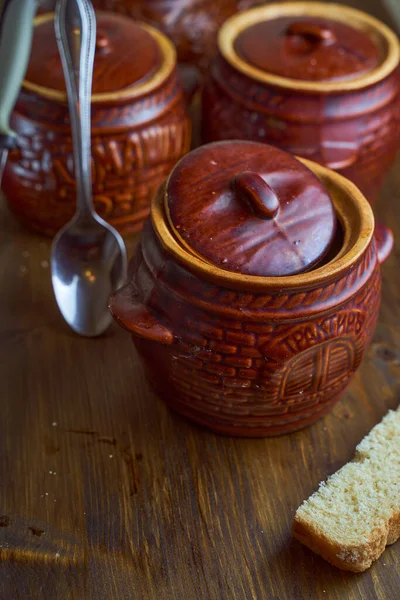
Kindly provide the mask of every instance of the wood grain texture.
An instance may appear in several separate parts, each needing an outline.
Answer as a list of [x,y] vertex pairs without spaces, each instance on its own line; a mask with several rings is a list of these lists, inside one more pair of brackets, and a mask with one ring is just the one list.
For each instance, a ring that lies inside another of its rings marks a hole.
[[[370,349],[353,383],[332,413],[312,427],[290,436],[263,440],[242,440],[219,437],[201,430],[172,414],[150,391],[129,338],[116,324],[102,340],[79,339],[63,324],[52,295],[49,268],[49,242],[24,232],[3,207],[0,217],[0,407],[0,600],[50,600],[255,600],[396,600],[400,584],[400,545],[391,546],[365,574],[357,575],[336,570],[290,537],[291,524],[297,506],[317,488],[318,483],[351,459],[356,445],[385,413],[400,403],[400,329],[398,308],[400,299],[400,159],[388,179],[376,211],[381,220],[393,227],[397,239],[395,250],[383,268],[383,296],[379,323]],[[377,1],[356,3],[382,17]]]

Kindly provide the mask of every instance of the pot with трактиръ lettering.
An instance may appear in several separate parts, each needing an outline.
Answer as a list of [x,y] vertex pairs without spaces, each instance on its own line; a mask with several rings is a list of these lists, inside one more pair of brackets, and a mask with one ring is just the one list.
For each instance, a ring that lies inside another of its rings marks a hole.
[[338,174],[310,161],[296,158],[271,146],[247,141],[227,141],[202,146],[181,159],[155,197],[138,249],[130,264],[128,284],[112,297],[110,307],[116,321],[130,333],[155,390],[173,410],[218,433],[248,437],[259,437],[287,433],[305,427],[329,411],[340,398],[360,364],[371,339],[377,321],[380,299],[380,264],[390,252],[394,240],[389,229],[375,226],[371,207],[356,186]]
[[377,198],[384,178],[393,162],[400,144],[400,45],[396,34],[380,21],[365,13],[346,6],[316,2],[283,2],[269,4],[246,11],[229,19],[220,29],[218,41],[218,53],[211,65],[203,95],[202,137],[205,142],[236,138],[266,142],[298,156],[312,160],[337,171],[355,183],[372,204]]
[[[157,30],[123,16],[100,12],[96,14],[97,28],[92,100],[92,155],[93,197],[95,208],[104,219],[125,235],[140,229],[149,212],[152,197],[177,160],[189,150],[191,142],[191,126],[183,83],[177,71],[175,51],[171,42]],[[73,217],[76,205],[76,188],[73,165],[71,132],[63,72],[54,32],[54,14],[50,13],[36,18],[31,58],[19,98],[12,116],[13,129],[18,133],[16,150],[11,152],[4,172],[3,189],[11,211],[27,228],[51,237]]]

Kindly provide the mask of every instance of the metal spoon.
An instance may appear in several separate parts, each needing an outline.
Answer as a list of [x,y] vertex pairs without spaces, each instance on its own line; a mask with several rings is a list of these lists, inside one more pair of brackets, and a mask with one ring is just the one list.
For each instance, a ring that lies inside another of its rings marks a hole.
[[52,245],[51,260],[52,285],[59,308],[65,320],[75,332],[85,336],[93,337],[102,334],[111,323],[112,317],[108,309],[109,298],[124,282],[126,275],[126,249],[121,236],[96,213],[92,200],[90,123],[91,92],[96,32],[95,14],[90,0],[59,0],[56,8],[55,31],[65,76],[71,122],[75,173],[77,188],[77,209],[74,217],[56,236]]

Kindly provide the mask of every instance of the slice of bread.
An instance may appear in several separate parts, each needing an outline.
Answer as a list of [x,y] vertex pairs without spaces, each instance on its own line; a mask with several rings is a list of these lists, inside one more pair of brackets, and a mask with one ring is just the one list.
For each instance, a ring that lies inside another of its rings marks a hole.
[[296,513],[293,526],[293,535],[301,542],[332,564],[342,569],[357,572],[365,571],[384,552],[386,545],[394,543],[400,536],[400,407],[395,411],[390,411],[383,419],[361,442],[357,447],[354,459],[320,485],[319,489],[299,507]]

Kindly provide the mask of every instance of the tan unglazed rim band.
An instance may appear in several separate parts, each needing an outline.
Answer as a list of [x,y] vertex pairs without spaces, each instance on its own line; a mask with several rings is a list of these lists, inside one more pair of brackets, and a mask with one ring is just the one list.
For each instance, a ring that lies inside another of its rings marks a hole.
[[312,171],[326,187],[333,201],[336,213],[344,232],[344,239],[342,247],[338,254],[328,263],[311,271],[294,275],[269,277],[247,275],[224,270],[192,253],[188,247],[183,247],[179,242],[170,226],[165,210],[165,206],[168,181],[163,194],[157,194],[153,200],[151,211],[151,218],[156,234],[165,250],[180,263],[203,278],[232,288],[245,290],[286,289],[316,286],[335,277],[344,272],[357,262],[366,250],[372,240],[375,224],[372,210],[367,200],[354,184],[342,176],[333,171],[306,159],[295,157]]
[[[375,84],[388,76],[398,65],[400,61],[400,45],[398,37],[391,29],[375,18],[359,10],[338,4],[331,4],[319,2],[281,2],[254,8],[238,14],[228,19],[219,31],[218,40],[218,46],[222,55],[235,69],[260,82],[282,88],[308,92],[323,93],[330,93],[357,90]],[[266,72],[249,64],[238,55],[234,48],[234,43],[240,33],[259,22],[288,16],[303,17],[322,17],[342,22],[353,27],[371,34],[374,40],[380,37],[387,45],[385,58],[376,68],[365,74],[341,81],[332,82],[310,81],[288,78]]]
[[[162,62],[157,72],[153,75],[151,79],[140,84],[112,92],[92,94],[91,99],[92,103],[96,103],[120,100],[133,100],[138,97],[151,92],[164,82],[172,72],[176,65],[176,51],[172,42],[163,34],[156,29],[144,23],[136,21],[136,24],[149,33],[155,40],[161,52],[162,58]],[[67,102],[67,93],[37,84],[25,79],[22,83],[23,88],[46,98],[63,102]],[[54,12],[38,16],[34,21],[35,27],[54,19]]]

